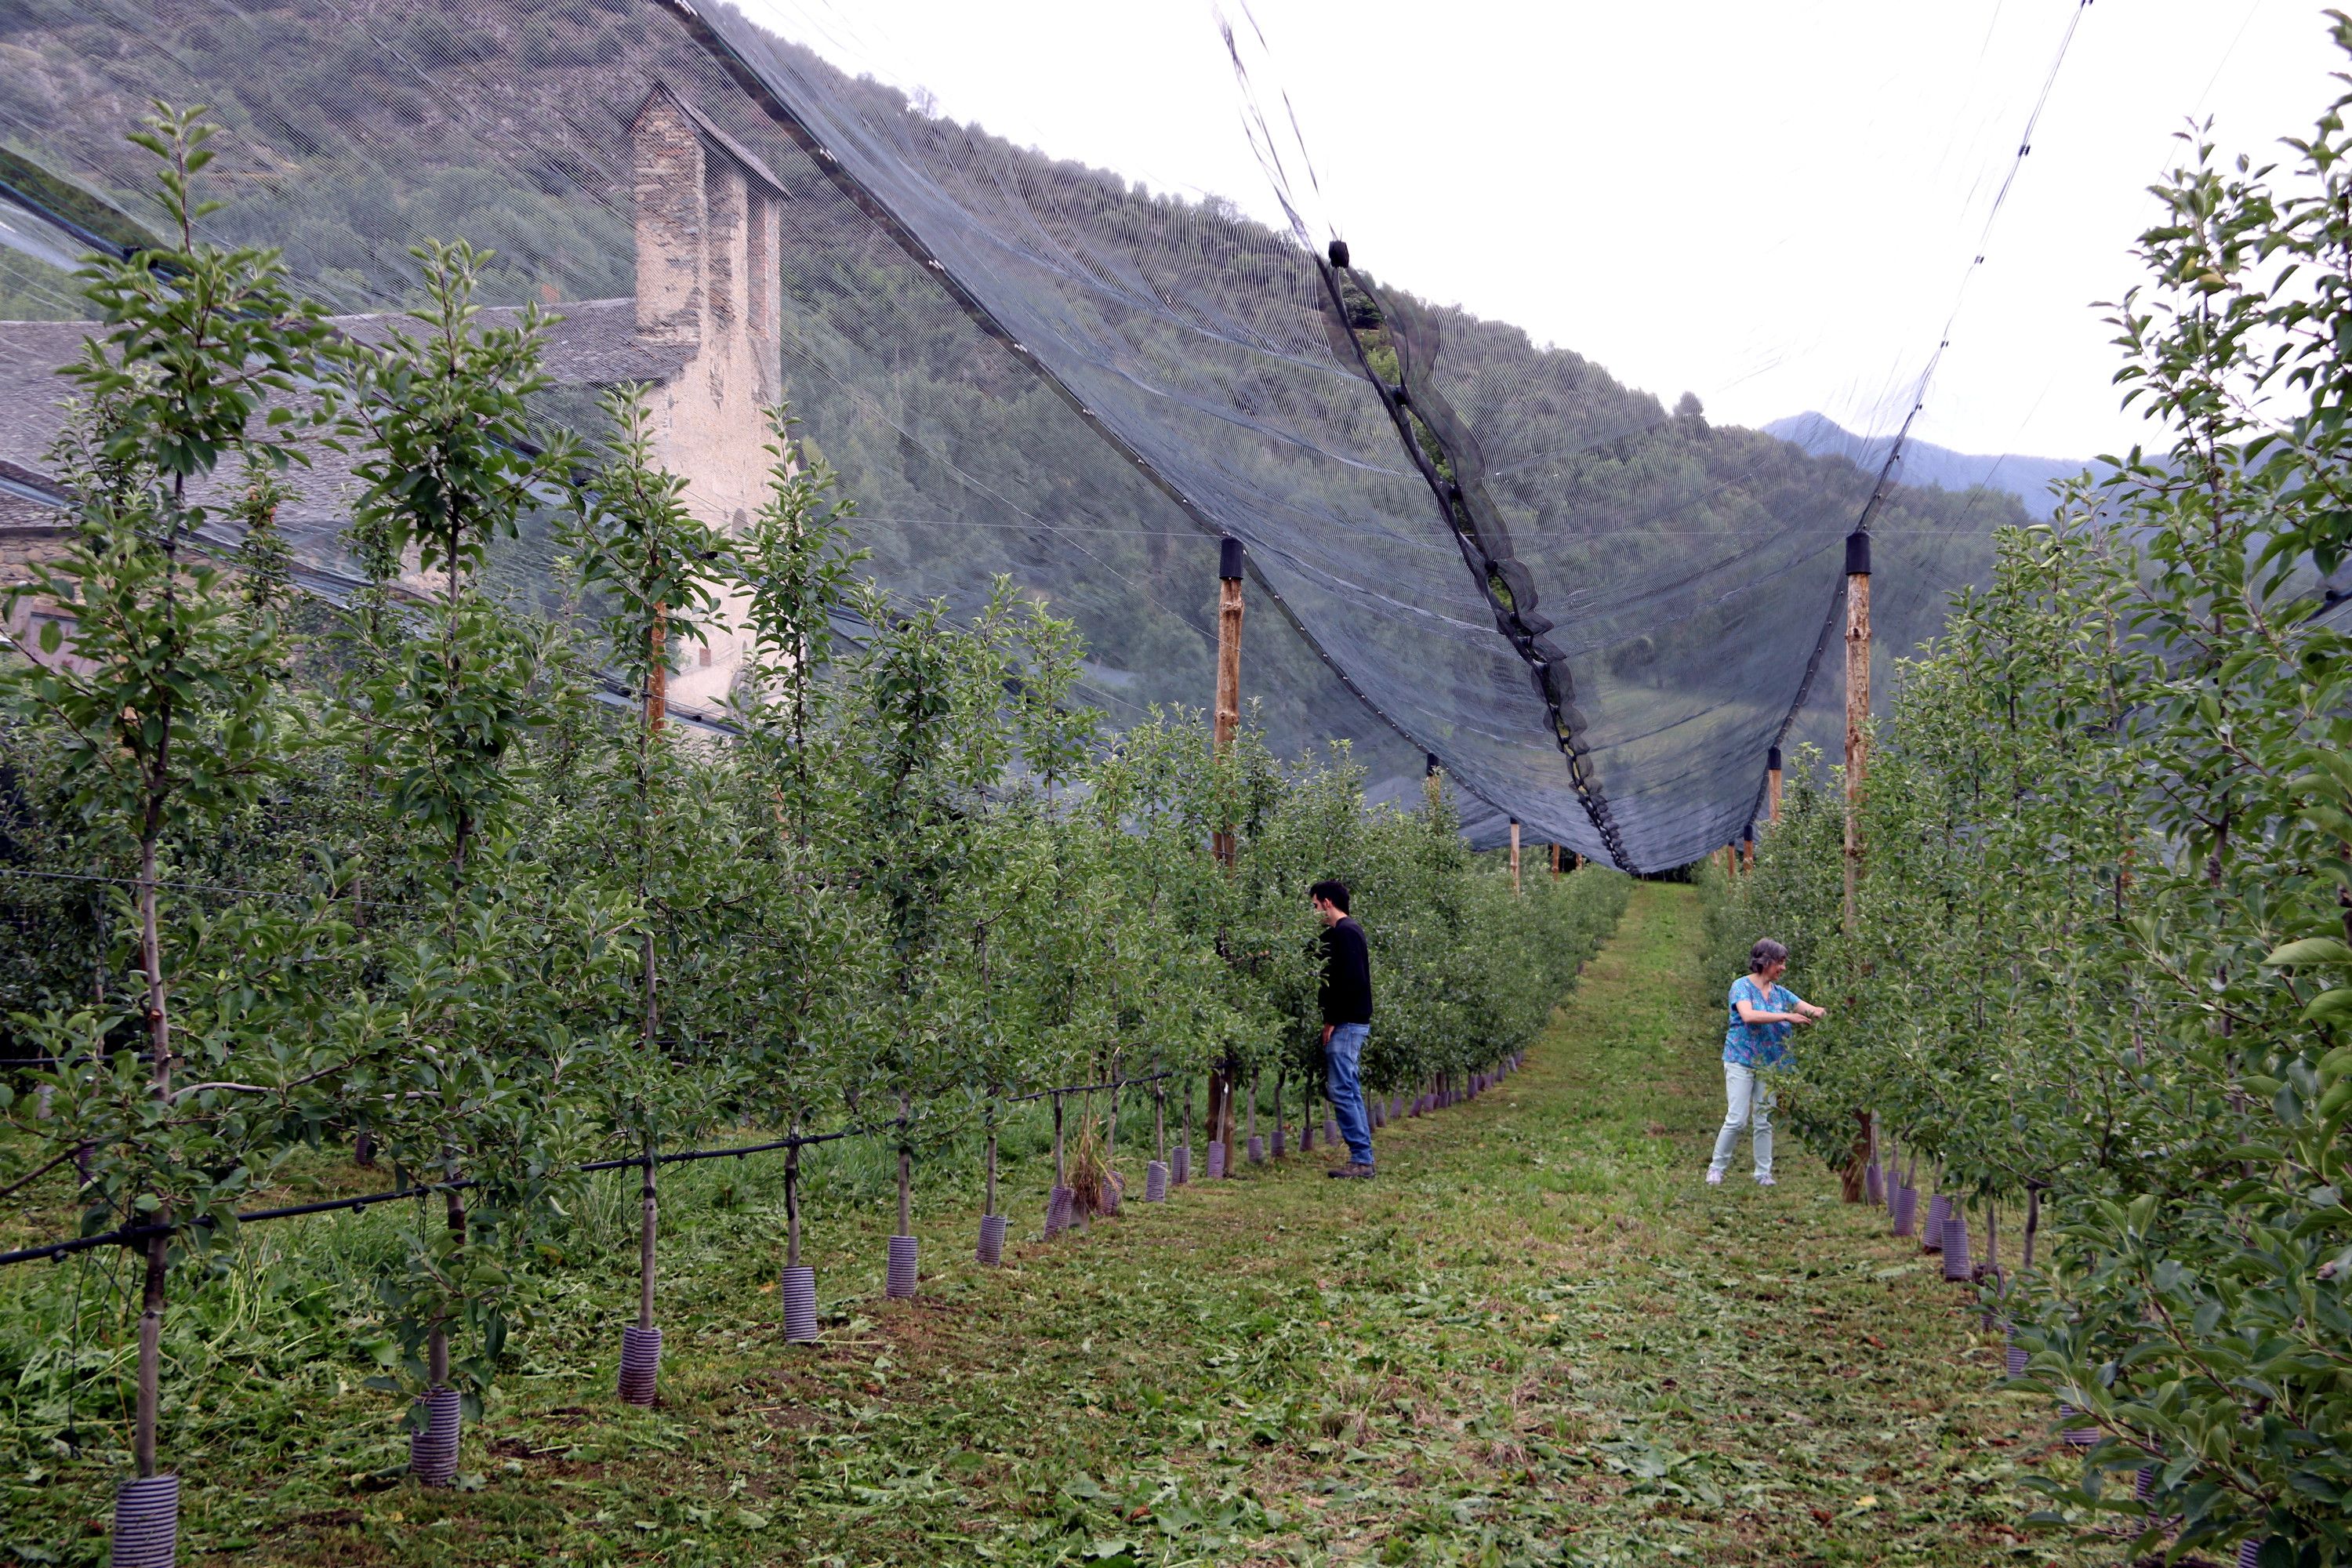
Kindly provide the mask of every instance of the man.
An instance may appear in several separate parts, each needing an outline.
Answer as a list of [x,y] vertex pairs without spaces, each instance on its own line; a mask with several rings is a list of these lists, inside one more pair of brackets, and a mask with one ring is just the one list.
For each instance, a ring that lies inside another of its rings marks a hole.
[[1343,882],[1324,879],[1310,888],[1310,900],[1327,928],[1323,935],[1324,968],[1320,992],[1328,1092],[1341,1135],[1349,1151],[1350,1162],[1326,1173],[1337,1179],[1370,1179],[1375,1173],[1369,1119],[1358,1079],[1361,1054],[1369,1037],[1371,1002],[1368,947],[1363,930],[1349,916],[1349,890]]

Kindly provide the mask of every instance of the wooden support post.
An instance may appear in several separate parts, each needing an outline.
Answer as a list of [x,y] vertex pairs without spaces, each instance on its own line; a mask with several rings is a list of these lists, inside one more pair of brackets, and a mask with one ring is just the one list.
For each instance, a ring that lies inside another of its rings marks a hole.
[[1780,747],[1776,745],[1769,749],[1768,759],[1767,784],[1767,826],[1777,825],[1780,818],[1780,805],[1782,791],[1782,758]]
[[1742,845],[1743,862],[1742,867],[1743,875],[1752,873],[1754,868],[1755,849],[1755,826],[1751,822],[1744,828]]
[[1509,823],[1510,844],[1509,852],[1509,865],[1514,893],[1521,892],[1521,825],[1514,816]]
[[1443,772],[1438,758],[1433,754],[1425,753],[1425,779],[1424,787],[1427,808],[1433,816],[1442,805],[1443,792]]
[[[1856,892],[1863,858],[1859,816],[1867,769],[1867,728],[1870,710],[1871,600],[1870,535],[1859,528],[1847,537],[1845,567],[1847,594],[1843,927],[1850,935],[1856,931]],[[1871,1112],[1856,1109],[1857,1131],[1842,1180],[1842,1195],[1850,1203],[1864,1202],[1864,1168],[1869,1154]]]
[[1845,563],[1847,596],[1844,780],[1845,797],[1843,918],[1844,929],[1851,934],[1855,927],[1856,890],[1863,856],[1858,820],[1867,768],[1867,729],[1870,709],[1871,609],[1870,537],[1859,529],[1847,537]]
[[1562,873],[1562,854],[1560,845],[1554,843],[1549,846],[1549,868],[1552,874],[1556,877]]
[[[1237,732],[1240,711],[1240,657],[1244,612],[1243,571],[1244,551],[1240,541],[1228,536],[1220,542],[1220,603],[1213,745],[1220,758],[1229,752]],[[1236,845],[1234,830],[1229,827],[1216,831],[1213,842],[1217,860],[1230,868],[1235,859]]]
[[[1244,548],[1240,541],[1228,535],[1221,541],[1219,565],[1220,596],[1216,678],[1213,719],[1213,748],[1220,759],[1229,754],[1237,733],[1240,712],[1241,642],[1244,617]],[[1234,1110],[1235,1064],[1220,1060],[1209,1077],[1206,1110],[1209,1137],[1224,1145],[1224,1171],[1231,1175],[1237,1161],[1231,1137]],[[1237,856],[1236,831],[1229,826],[1213,833],[1213,853],[1220,864],[1231,871]]]

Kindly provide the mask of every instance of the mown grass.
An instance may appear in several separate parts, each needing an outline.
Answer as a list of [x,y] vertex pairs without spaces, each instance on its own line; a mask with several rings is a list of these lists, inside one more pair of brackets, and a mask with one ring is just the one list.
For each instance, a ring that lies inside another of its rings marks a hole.
[[[1689,889],[1646,885],[1523,1072],[1476,1102],[1384,1131],[1377,1183],[1325,1182],[1322,1151],[1099,1224],[1087,1236],[1012,1246],[1001,1272],[969,1262],[973,1215],[931,1205],[919,1300],[880,1300],[881,1214],[826,1215],[815,1258],[832,1317],[822,1348],[780,1343],[771,1211],[763,1205],[675,1210],[665,1247],[663,1404],[644,1413],[613,1400],[626,1252],[574,1280],[463,1452],[463,1489],[430,1494],[399,1479],[398,1413],[336,1364],[334,1340],[352,1327],[319,1300],[317,1366],[289,1378],[281,1344],[215,1347],[257,1369],[249,1386],[215,1377],[173,1423],[189,1492],[183,1558],[277,1563],[2074,1563],[2071,1548],[2022,1535],[2024,1474],[2057,1458],[2042,1406],[1996,1387],[1999,1349],[1875,1210],[1839,1205],[1828,1173],[1791,1149],[1778,1189],[1704,1188],[1699,1176],[1719,1102],[1715,995],[1693,978],[1700,914]],[[9,1480],[6,1542],[95,1561],[107,1488],[85,1462]],[[1034,1234],[1042,1193],[1016,1191],[1015,1234]],[[299,1257],[273,1265],[269,1288],[300,1294]],[[283,1301],[250,1320],[283,1334]]]

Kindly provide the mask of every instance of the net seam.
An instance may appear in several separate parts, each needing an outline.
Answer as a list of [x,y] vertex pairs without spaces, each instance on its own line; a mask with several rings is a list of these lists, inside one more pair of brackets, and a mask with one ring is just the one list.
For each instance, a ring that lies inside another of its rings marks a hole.
[[[1339,283],[1340,272],[1380,310],[1383,320],[1393,320],[1383,299],[1349,268],[1344,269],[1318,257],[1317,260],[1339,334],[1344,334],[1353,349],[1357,363],[1386,410],[1408,457],[1431,490],[1444,521],[1495,615],[1496,626],[1531,671],[1539,696],[1551,715],[1555,743],[1567,760],[1571,788],[1617,868],[1634,870],[1606,798],[1591,766],[1581,724],[1573,713],[1573,678],[1564,658],[1544,658],[1534,650],[1539,634],[1528,627],[1515,606],[1506,607],[1490,584],[1507,563],[1533,579],[1515,553],[1491,554],[1486,542],[1454,521],[1455,499],[1468,512],[1475,489],[1480,505],[1488,507],[1481,485],[1444,481],[1421,448],[1396,390],[1381,378],[1349,321]],[[1444,436],[1425,422],[1423,426],[1460,475],[1465,467]],[[1546,674],[1555,668],[1569,695],[1564,700]],[[1436,405],[1443,402],[1433,390],[1413,395]],[[1497,526],[1491,531],[1507,540],[1507,531]]]

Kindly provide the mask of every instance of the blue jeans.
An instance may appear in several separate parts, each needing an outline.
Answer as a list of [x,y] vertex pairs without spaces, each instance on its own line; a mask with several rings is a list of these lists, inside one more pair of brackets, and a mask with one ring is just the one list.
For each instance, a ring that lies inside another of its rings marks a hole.
[[1359,1073],[1361,1052],[1369,1038],[1369,1024],[1345,1024],[1333,1026],[1327,1047],[1327,1090],[1339,1131],[1353,1162],[1369,1167],[1374,1163],[1369,1119],[1361,1093]]

